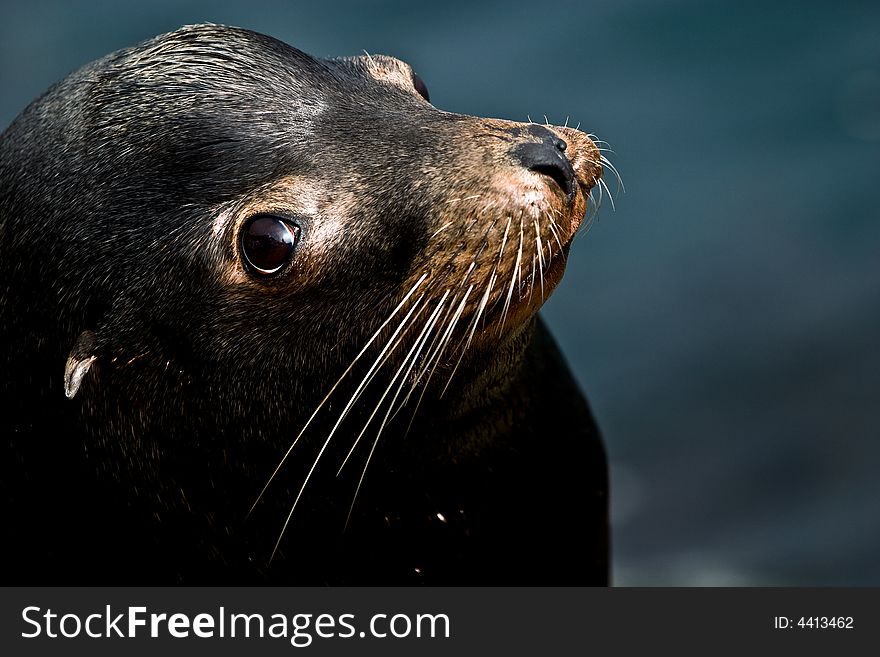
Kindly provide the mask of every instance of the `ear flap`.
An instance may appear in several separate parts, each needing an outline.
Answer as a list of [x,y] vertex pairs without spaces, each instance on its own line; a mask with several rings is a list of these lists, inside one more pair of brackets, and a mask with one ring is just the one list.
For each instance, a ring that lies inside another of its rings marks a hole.
[[65,364],[64,379],[64,388],[66,397],[72,399],[78,391],[83,378],[97,359],[96,349],[97,341],[95,333],[90,330],[86,330],[81,333],[73,347]]

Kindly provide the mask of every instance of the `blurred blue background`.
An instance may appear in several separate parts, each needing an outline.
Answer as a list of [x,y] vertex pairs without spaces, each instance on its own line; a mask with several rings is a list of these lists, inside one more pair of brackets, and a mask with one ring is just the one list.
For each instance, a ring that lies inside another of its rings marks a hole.
[[408,60],[425,80],[437,107],[467,114],[576,123],[611,143],[627,189],[576,242],[565,279],[544,310],[603,428],[611,464],[615,584],[626,585],[880,585],[880,159],[880,2],[632,1],[604,2],[242,2],[161,0],[147,3],[67,2],[4,3],[0,17],[0,125],[4,126],[49,85],[86,61],[186,23],[208,21],[239,25],[270,34],[317,56],[384,52]]

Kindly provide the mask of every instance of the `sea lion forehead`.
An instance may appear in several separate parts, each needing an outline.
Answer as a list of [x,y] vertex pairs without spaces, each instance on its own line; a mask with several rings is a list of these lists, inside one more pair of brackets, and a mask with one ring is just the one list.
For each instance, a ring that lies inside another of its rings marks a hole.
[[[184,100],[173,113],[200,105],[199,97],[210,102],[252,104],[260,117],[287,109],[292,110],[294,119],[299,113],[311,118],[334,106],[344,113],[384,95],[380,90],[392,88],[417,97],[427,93],[416,88],[417,75],[408,63],[387,55],[363,55],[347,57],[315,57],[272,37],[245,29],[213,24],[198,24],[183,27],[117,53],[99,73],[116,83],[132,84],[145,93],[171,94]],[[360,96],[359,104],[352,105],[347,101],[353,96]]]

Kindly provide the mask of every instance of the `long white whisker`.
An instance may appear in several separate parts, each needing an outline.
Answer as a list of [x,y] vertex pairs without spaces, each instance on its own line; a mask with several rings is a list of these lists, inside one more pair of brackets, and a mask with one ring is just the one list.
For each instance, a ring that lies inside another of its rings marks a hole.
[[471,343],[480,319],[485,310],[489,298],[495,282],[497,278],[496,273],[498,264],[497,261],[489,280],[486,291],[483,296],[480,304],[472,322],[468,336],[457,361],[445,385],[441,395],[445,394],[461,363]]
[[395,374],[390,383],[381,397],[372,413],[354,442],[339,468],[336,474],[339,475],[357,446],[391,388],[408,363],[410,370],[413,366],[415,359],[410,360],[414,352],[416,352],[422,342],[426,339],[430,329],[434,324],[442,308],[449,293],[449,290],[447,290],[430,316],[425,326],[410,350],[404,358],[402,363]]
[[540,233],[540,228],[537,219],[533,220],[535,231],[538,263],[541,295],[542,303],[544,302],[543,268],[543,248]]
[[453,331],[463,311],[468,298],[473,288],[472,284],[468,289],[442,335],[436,347],[432,344],[433,352],[429,351],[429,355],[412,384],[410,390],[401,404],[401,408],[405,405],[423,377],[428,373],[412,414],[406,432],[408,434],[437,366],[441,356],[449,342]]
[[[349,456],[353,452],[356,445],[369,425],[397,378],[401,377],[394,395],[387,408],[386,413],[378,430],[360,476],[344,525],[347,529],[360,490],[367,470],[379,440],[395,407],[396,402],[419,356],[421,350],[438,319],[439,315],[449,291],[447,290],[422,332],[414,346],[407,355],[391,382],[384,392],[377,405],[351,449]],[[400,377],[401,370],[408,363],[406,372]],[[337,475],[345,464],[344,461]]]
[[527,304],[531,303],[531,299],[535,286],[534,287],[536,268],[536,259],[533,254],[531,261],[531,273],[529,279],[529,288],[527,300]]
[[426,388],[440,357],[448,343],[453,330],[462,314],[469,296],[473,289],[473,285],[470,285],[461,300],[456,310],[443,333],[442,337],[433,352],[429,356],[423,370],[420,374],[415,383],[417,384],[422,375],[430,368],[430,371],[424,384]]
[[607,184],[602,178],[598,178],[598,183],[600,187],[604,187],[607,194],[612,207],[612,211],[616,211],[615,204],[613,196],[607,186]]
[[305,432],[326,402],[359,360],[371,345],[426,279],[428,275],[426,271],[417,281],[374,333],[322,400],[308,419],[281,459],[249,510],[248,515],[252,513],[299,440]]
[[611,170],[615,174],[620,190],[624,193],[626,193],[625,186],[619,173],[615,166],[612,164],[608,158],[600,153],[600,160],[603,165]]
[[423,297],[419,299],[407,313],[378,356],[364,377],[337,420],[318,453],[301,486],[283,526],[272,552],[270,562],[277,551],[279,545],[297,505],[316,467],[332,438],[351,408],[360,396],[363,390],[372,379],[372,375],[385,361],[382,357],[391,349],[392,345],[396,346],[396,337],[407,324],[409,318],[420,304]]
[[497,262],[500,262],[501,258],[502,258],[507,241],[510,227],[512,221],[512,217],[508,215],[506,226],[503,235]]
[[523,230],[522,217],[520,217],[520,238],[517,256],[514,268],[511,273],[511,279],[502,312],[502,316],[499,328],[499,335],[503,329],[510,306],[515,285],[519,277],[519,272],[522,258],[523,240]]
[[[548,225],[559,247],[559,253],[564,255],[564,249],[563,244],[560,238],[557,225],[551,216],[547,213],[547,217],[549,221]],[[552,257],[552,251],[551,253],[551,259]]]
[[[470,265],[459,285],[461,287],[469,281],[472,273],[476,267],[476,262],[488,245],[489,241],[489,236],[498,219],[494,219],[486,230],[483,237],[483,241],[480,247],[474,255]],[[448,338],[451,331],[448,329],[441,338],[439,342],[434,343],[438,345],[436,350],[429,349],[429,356],[424,367],[422,368],[413,385],[412,389],[404,401],[406,401],[422,377],[429,367],[431,362],[436,357],[439,361],[439,356],[445,346],[444,343]],[[450,328],[458,321],[458,317],[464,307],[464,303],[469,295],[473,286],[471,285],[464,297],[455,317],[449,323]],[[450,307],[454,307],[454,302]]]

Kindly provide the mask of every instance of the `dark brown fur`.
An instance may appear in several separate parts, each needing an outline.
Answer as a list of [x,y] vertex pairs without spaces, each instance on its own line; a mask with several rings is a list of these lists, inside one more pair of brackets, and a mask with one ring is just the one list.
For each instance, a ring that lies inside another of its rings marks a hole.
[[[608,577],[605,454],[588,408],[536,312],[561,277],[570,242],[587,210],[588,193],[601,174],[599,150],[577,130],[470,117],[439,111],[417,94],[409,66],[388,56],[318,60],[265,36],[234,28],[194,25],[108,56],[73,73],[28,107],[0,137],[0,305],[4,543],[3,583],[332,583],[603,584]],[[245,222],[259,212],[293,217],[302,234],[289,266],[274,277],[256,277],[242,262],[238,237]],[[516,147],[562,137],[577,184],[568,197],[553,178],[517,160]],[[364,380],[361,396],[343,412]]]

